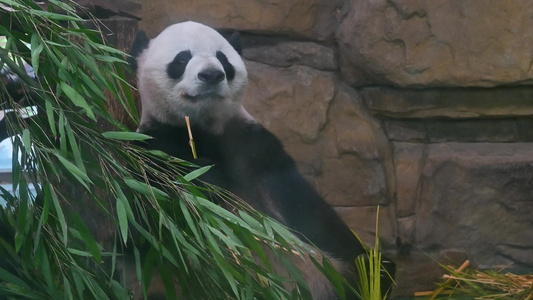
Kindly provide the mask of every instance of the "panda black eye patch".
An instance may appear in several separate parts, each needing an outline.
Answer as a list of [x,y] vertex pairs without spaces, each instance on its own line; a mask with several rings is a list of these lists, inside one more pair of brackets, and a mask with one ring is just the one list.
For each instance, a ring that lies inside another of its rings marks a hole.
[[191,52],[187,50],[188,51],[182,51],[177,54],[174,58],[172,62],[167,65],[167,73],[169,77],[175,79],[179,79],[184,74],[186,66],[192,57],[192,56]]
[[217,59],[220,61],[226,74],[227,81],[228,80],[233,80],[235,76],[235,70],[233,66],[228,60],[226,56],[223,52],[219,51],[217,51],[216,54]]

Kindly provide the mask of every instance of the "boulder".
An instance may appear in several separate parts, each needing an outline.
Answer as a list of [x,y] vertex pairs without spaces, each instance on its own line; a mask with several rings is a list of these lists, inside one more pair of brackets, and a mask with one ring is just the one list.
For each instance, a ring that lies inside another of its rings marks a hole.
[[[245,99],[245,108],[267,128],[280,138],[289,154],[295,159],[299,168],[307,179],[311,182],[330,204],[344,211],[343,216],[353,228],[367,232],[374,232],[374,223],[360,217],[361,210],[350,210],[351,207],[374,209],[378,203],[386,207],[388,222],[385,226],[389,232],[387,240],[389,246],[396,236],[391,233],[395,227],[394,210],[390,204],[394,182],[391,148],[379,123],[364,108],[362,99],[356,91],[338,82],[338,78],[331,73],[315,70],[305,66],[296,65],[286,68],[280,68],[256,62],[246,61],[249,72],[249,87]],[[354,216],[350,217],[350,212],[354,212]]]
[[264,64],[248,61],[246,65],[249,73],[249,81],[248,92],[245,96],[245,106],[251,114],[259,119],[263,125],[269,129],[282,139],[295,139],[309,143],[317,139],[319,131],[323,128],[326,122],[327,109],[335,94],[334,78],[332,73],[318,71],[305,66],[295,66],[287,68],[277,68]]
[[421,179],[421,190],[417,208],[416,245],[426,251],[455,248],[465,250],[479,267],[492,267],[514,263],[516,267],[533,267],[533,257],[530,252],[533,247],[533,191],[530,187],[533,180],[533,143],[443,143],[429,145],[426,164]]
[[351,2],[351,7],[347,16],[340,25],[336,33],[340,51],[341,69],[344,79],[352,85],[392,85],[404,87],[461,87],[476,86],[489,87],[513,84],[531,84],[533,80],[533,67],[531,69],[533,36],[529,33],[533,25],[533,2],[526,0],[507,1],[491,0],[485,1],[441,0],[431,1],[409,0],[365,0]]
[[322,172],[317,180],[318,189],[333,205],[342,206],[363,206],[388,205],[393,197],[391,193],[394,189],[394,179],[391,148],[381,128],[380,123],[365,111],[362,99],[357,92],[343,85],[339,85],[339,90],[329,110],[329,122],[325,130],[322,167]]
[[289,67],[293,65],[302,65],[310,67],[314,69],[328,71],[333,71],[337,69],[337,63],[334,49],[313,42],[283,41],[279,42],[271,39],[260,39],[256,38],[251,41],[247,40],[252,38],[245,37],[244,40],[252,45],[245,47],[243,51],[243,57],[249,60],[262,63],[273,66],[280,67]]
[[145,20],[141,23],[141,27],[146,30],[149,36],[155,36],[166,27],[175,23],[190,20],[200,22],[215,28],[226,28],[266,33],[283,33],[294,37],[311,38],[323,41],[332,39],[340,17],[343,0],[333,0],[329,1],[311,0],[288,1],[278,0],[252,0],[248,1],[230,0],[225,1],[213,0],[185,1],[161,0],[157,1],[143,1],[143,13]]

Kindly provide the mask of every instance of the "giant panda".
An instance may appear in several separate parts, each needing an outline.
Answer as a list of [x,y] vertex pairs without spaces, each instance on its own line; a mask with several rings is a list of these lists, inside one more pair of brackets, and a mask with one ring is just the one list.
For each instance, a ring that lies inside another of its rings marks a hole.
[[[212,28],[196,22],[183,22],[168,27],[151,41],[144,32],[140,32],[132,48],[132,68],[136,71],[142,107],[139,131],[152,137],[144,146],[149,149],[161,150],[173,156],[194,162],[200,165],[215,165],[201,179],[227,189],[256,209],[272,217],[292,229],[305,241],[309,241],[321,250],[346,277],[349,282],[354,282],[354,261],[357,256],[366,254],[364,246],[334,211],[303,177],[297,170],[294,160],[287,154],[279,140],[252,117],[243,106],[243,96],[247,83],[247,71],[241,56],[240,36],[236,33],[228,40]],[[314,266],[310,267],[301,267],[314,299],[337,299],[332,287]],[[198,158],[194,159],[188,143],[189,139],[185,116],[189,116]],[[388,273],[394,275],[395,264],[389,261],[382,261]],[[384,275],[383,292],[388,291],[391,285],[389,275]]]

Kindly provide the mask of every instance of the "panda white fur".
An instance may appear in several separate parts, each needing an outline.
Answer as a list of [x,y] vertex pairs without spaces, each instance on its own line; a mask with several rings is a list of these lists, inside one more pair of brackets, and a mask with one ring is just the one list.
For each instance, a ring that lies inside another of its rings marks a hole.
[[[359,241],[333,210],[302,177],[297,170],[294,161],[284,150],[279,140],[256,121],[243,107],[243,94],[247,84],[247,71],[240,55],[241,49],[239,35],[234,35],[228,40],[211,28],[195,22],[183,22],[168,27],[151,41],[141,31],[134,44],[131,54],[136,58],[132,65],[136,69],[142,105],[140,131],[154,137],[146,143],[146,148],[161,150],[171,155],[203,165],[215,165],[202,179],[231,191],[256,209],[276,219],[310,241],[330,257],[336,266],[348,276],[353,268],[355,257],[365,254],[365,250]],[[301,266],[315,300],[336,298],[328,282],[314,266]],[[185,116],[189,116],[199,159],[194,160],[188,142],[188,135],[185,123]],[[390,263],[387,268],[390,273],[394,274],[394,264]],[[391,283],[387,282],[382,290],[388,290]],[[349,282],[354,282],[353,278],[348,278]]]

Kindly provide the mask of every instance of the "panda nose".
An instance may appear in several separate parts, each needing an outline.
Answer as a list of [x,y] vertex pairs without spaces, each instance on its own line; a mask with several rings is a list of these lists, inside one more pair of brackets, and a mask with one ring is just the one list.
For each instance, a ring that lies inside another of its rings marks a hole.
[[222,81],[225,77],[225,73],[219,70],[215,69],[206,69],[198,73],[198,78],[202,81],[208,84],[216,84]]

